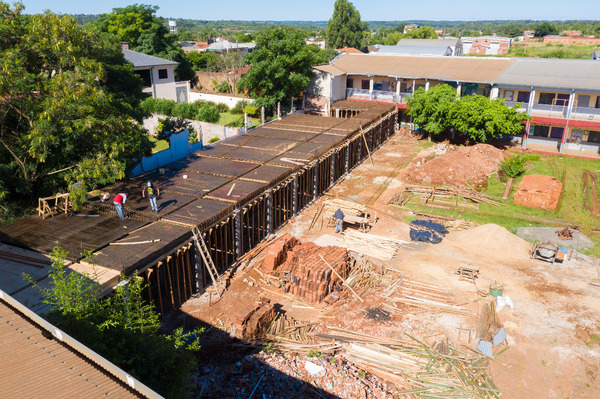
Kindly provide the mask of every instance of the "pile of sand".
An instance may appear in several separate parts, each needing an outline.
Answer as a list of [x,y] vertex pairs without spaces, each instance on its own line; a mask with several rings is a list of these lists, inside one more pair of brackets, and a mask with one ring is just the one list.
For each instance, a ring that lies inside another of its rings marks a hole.
[[475,252],[481,255],[493,257],[509,257],[513,259],[529,259],[531,244],[504,228],[495,224],[485,224],[472,229],[452,233],[445,238],[454,244],[457,248],[471,252]]
[[478,144],[473,146],[461,147],[445,147],[442,154],[436,155],[430,151],[425,150],[416,157],[414,162],[407,172],[406,177],[407,182],[430,185],[465,185],[476,186],[485,182],[490,175],[498,170],[498,165],[504,158],[504,152],[490,145],[484,144]]

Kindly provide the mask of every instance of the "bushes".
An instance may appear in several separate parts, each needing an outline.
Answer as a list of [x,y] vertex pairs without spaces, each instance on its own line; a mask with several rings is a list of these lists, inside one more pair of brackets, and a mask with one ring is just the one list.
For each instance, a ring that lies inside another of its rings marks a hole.
[[223,81],[219,83],[216,88],[216,91],[220,93],[230,93],[230,87],[227,81]]
[[239,101],[231,110],[231,113],[236,114],[243,114],[244,111],[243,110],[246,106],[250,105],[250,102],[245,100],[241,100],[243,101]]
[[244,127],[244,118],[245,117],[241,116],[239,117],[233,121],[226,124],[227,127]]
[[193,119],[198,114],[199,110],[198,106],[192,103],[177,103],[173,109],[172,116],[179,118],[188,119]]
[[220,115],[219,110],[214,106],[208,105],[203,107],[202,107],[198,113],[196,119],[202,121],[213,123],[217,123],[220,119]]
[[218,103],[217,105],[216,103],[216,108],[222,113],[229,112],[230,110],[228,106],[226,104],[222,103]]
[[526,155],[524,154],[520,154],[504,159],[500,164],[499,171],[501,176],[505,178],[513,178],[519,176],[525,172],[525,166],[528,161],[534,161],[539,159],[541,157],[537,154]]

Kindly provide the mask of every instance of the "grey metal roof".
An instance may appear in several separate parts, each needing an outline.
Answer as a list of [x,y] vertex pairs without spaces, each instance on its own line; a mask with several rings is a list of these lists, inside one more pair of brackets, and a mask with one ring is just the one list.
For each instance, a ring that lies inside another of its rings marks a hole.
[[451,46],[449,47],[456,46],[461,40],[457,38],[448,39],[450,38],[446,38],[442,39],[401,39],[396,45],[409,46],[427,46],[431,47],[446,46]]
[[180,63],[145,54],[130,50],[122,50],[125,59],[134,65],[134,68],[144,68],[160,66],[168,66],[172,65],[175,66]]
[[213,43],[206,49],[209,51],[219,51],[235,49],[254,49],[256,45],[255,43],[233,43],[226,40],[221,41]]
[[600,91],[600,68],[597,62],[590,60],[552,59],[518,58],[503,71],[494,82],[497,85],[507,85],[540,88],[592,91]]
[[451,47],[446,45],[434,46],[416,46],[394,45],[389,45],[385,46],[381,46],[377,54],[382,55],[380,54],[400,55],[398,54],[417,55],[434,55],[441,56],[445,55],[449,49],[451,53]]

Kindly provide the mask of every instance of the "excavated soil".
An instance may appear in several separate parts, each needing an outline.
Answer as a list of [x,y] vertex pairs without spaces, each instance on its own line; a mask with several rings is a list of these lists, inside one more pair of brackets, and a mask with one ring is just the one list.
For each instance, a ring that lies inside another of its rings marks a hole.
[[440,144],[420,152],[411,163],[405,172],[406,181],[417,184],[436,185],[446,185],[477,186],[483,184],[491,174],[498,170],[498,165],[504,158],[504,152],[490,145],[482,144],[465,147],[456,147],[445,144]]

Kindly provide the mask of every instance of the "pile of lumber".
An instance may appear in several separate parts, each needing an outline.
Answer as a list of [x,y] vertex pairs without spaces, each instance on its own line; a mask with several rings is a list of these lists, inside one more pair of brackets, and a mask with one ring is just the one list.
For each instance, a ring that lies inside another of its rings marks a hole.
[[316,327],[318,323],[316,322],[301,322],[282,313],[278,313],[272,321],[267,332],[266,336],[270,341],[287,342],[296,342],[309,343],[314,340],[310,334]]
[[455,219],[451,217],[430,214],[417,212],[410,212],[410,214],[414,215],[420,218],[428,219],[445,226],[447,230],[452,231],[457,231],[466,230],[477,227],[478,224],[460,219]]
[[362,216],[366,210],[363,205],[352,202],[347,201],[340,199],[332,199],[330,200],[326,200],[323,205],[323,209],[324,215],[328,217],[332,215],[338,210],[336,209],[341,209],[344,215]]
[[398,249],[405,245],[410,245],[411,243],[406,241],[359,232],[351,229],[344,231],[344,236],[347,249],[364,255],[383,260],[388,260],[392,259]]
[[469,187],[454,186],[434,187],[411,185],[404,187],[404,191],[393,196],[388,204],[403,206],[411,200],[414,196],[423,197],[425,203],[429,205],[438,198],[445,198],[454,203],[454,207],[458,206],[458,199],[461,198],[468,200],[476,204],[483,203],[489,204],[495,206],[501,206],[500,202]]
[[350,266],[351,271],[346,281],[349,286],[353,288],[364,288],[366,289],[375,287],[389,283],[389,279],[385,273],[385,268],[377,267],[371,262],[363,257],[357,260],[352,259]]

